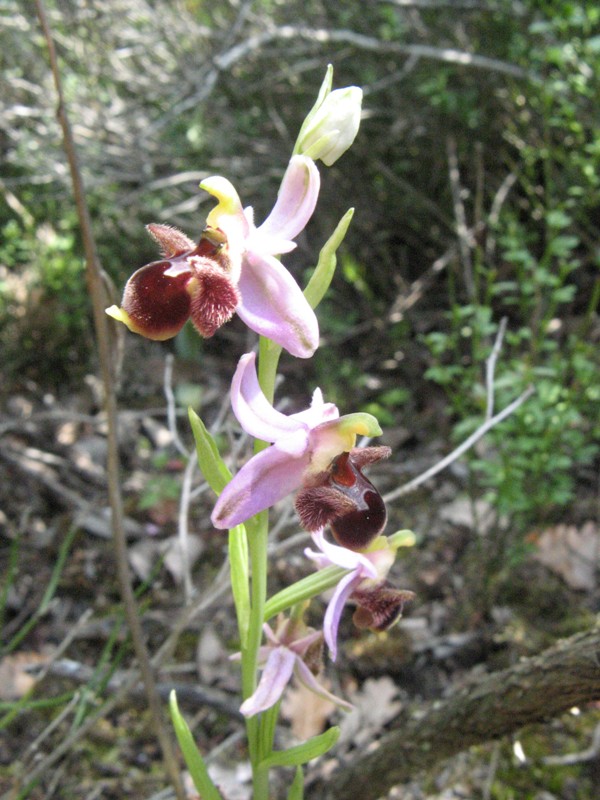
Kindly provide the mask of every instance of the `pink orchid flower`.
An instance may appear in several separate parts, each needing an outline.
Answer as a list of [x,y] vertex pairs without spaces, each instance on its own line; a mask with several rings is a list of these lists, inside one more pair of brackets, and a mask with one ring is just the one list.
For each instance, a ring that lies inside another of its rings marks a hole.
[[[354,449],[357,435],[376,436],[382,433],[376,418],[366,413],[356,413],[340,417],[337,407],[331,403],[325,403],[319,389],[315,390],[310,408],[298,413],[286,415],[276,410],[266,398],[260,387],[256,372],[256,355],[251,353],[241,357],[232,382],[231,399],[233,411],[243,429],[256,439],[274,443],[250,459],[226,486],[217,500],[211,519],[215,527],[225,529],[241,523],[302,487],[311,487],[320,476],[327,475],[330,467],[337,457]],[[335,512],[330,509],[325,511],[325,517]]]
[[261,678],[254,693],[244,701],[240,709],[243,716],[250,717],[273,706],[281,697],[288,683],[293,676],[309,690],[339,707],[350,710],[353,705],[331,693],[317,681],[315,676],[319,671],[322,664],[322,632],[307,628],[305,623],[281,619],[275,633],[266,622],[263,627],[268,644],[259,649],[259,662],[263,667]]
[[308,157],[297,155],[291,159],[282,181],[275,206],[265,221],[256,228],[251,207],[243,208],[236,190],[228,180],[219,176],[207,178],[200,186],[220,201],[207,217],[207,225],[197,245],[180,231],[165,225],[152,225],[147,228],[161,246],[163,259],[144,266],[131,276],[125,288],[121,308],[113,306],[106,310],[109,315],[124,323],[134,332],[155,340],[164,340],[175,336],[189,318],[202,336],[210,336],[236,312],[251,329],[281,345],[293,355],[304,358],[310,357],[318,346],[319,332],[316,316],[297,283],[276,256],[295,249],[294,238],[304,229],[314,210],[319,193],[320,177],[314,162]]
[[350,571],[340,580],[326,609],[323,628],[324,636],[330,652],[331,659],[335,662],[337,655],[337,636],[342,610],[350,598],[358,605],[353,618],[357,627],[380,631],[389,629],[400,617],[405,603],[414,598],[414,594],[409,591],[395,589],[385,580],[395,560],[397,548],[384,536],[378,537],[365,552],[356,552],[329,542],[325,538],[323,528],[311,534],[318,551],[305,548],[305,555],[317,563],[319,569],[334,565]]

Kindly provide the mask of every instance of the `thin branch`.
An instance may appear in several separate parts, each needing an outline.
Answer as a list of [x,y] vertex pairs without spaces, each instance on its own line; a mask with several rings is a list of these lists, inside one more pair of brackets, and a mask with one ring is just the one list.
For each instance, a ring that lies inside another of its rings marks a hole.
[[457,234],[463,270],[463,276],[468,298],[474,299],[474,281],[471,251],[473,240],[467,222],[465,207],[463,201],[463,193],[461,184],[456,142],[452,136],[447,138],[447,151],[449,174],[449,179],[453,204],[456,234]]
[[494,344],[490,355],[486,361],[486,404],[485,421],[462,443],[444,458],[417,477],[387,494],[383,498],[385,502],[389,502],[413,491],[419,486],[440,472],[459,458],[479,441],[486,433],[513,413],[532,395],[535,390],[533,386],[529,386],[523,393],[497,414],[493,416],[495,370],[498,357],[500,353],[508,319],[503,318],[500,323]]
[[516,182],[518,177],[516,173],[512,172],[505,177],[495,195],[490,210],[487,221],[486,238],[485,250],[487,263],[491,264],[495,253],[496,243],[495,228],[499,218],[500,212],[512,188]]
[[492,419],[494,408],[494,380],[496,363],[500,353],[507,325],[507,317],[503,317],[500,322],[494,344],[490,355],[486,361],[486,394],[487,398],[486,411],[486,420]]
[[518,66],[501,60],[450,48],[437,48],[429,45],[413,44],[403,44],[385,41],[348,30],[330,30],[323,28],[311,28],[303,26],[283,25],[254,36],[248,37],[228,51],[218,56],[215,61],[220,70],[226,70],[251,53],[274,41],[303,39],[320,45],[337,44],[347,44],[363,50],[394,54],[401,56],[414,56],[492,71],[520,78],[527,78],[534,80],[535,76]]
[[188,460],[184,472],[180,497],[178,520],[178,539],[180,551],[185,603],[189,604],[194,594],[194,590],[191,575],[191,561],[189,553],[189,511],[193,479],[197,468],[197,459],[192,455]]
[[188,459],[191,455],[181,440],[179,436],[177,425],[176,403],[172,385],[174,357],[172,354],[167,354],[165,361],[163,389],[167,403],[167,419],[169,429],[173,438],[173,442],[177,450],[184,458]]
[[547,766],[569,766],[597,759],[600,754],[600,723],[594,730],[590,746],[583,751],[575,753],[544,757],[541,762]]
[[58,728],[80,701],[81,697],[80,692],[75,692],[73,696],[65,706],[51,721],[44,729],[28,746],[22,757],[24,763],[28,758],[32,760],[38,757],[39,748],[52,732]]
[[186,800],[170,735],[166,729],[138,613],[136,601],[132,590],[123,520],[123,506],[121,493],[116,401],[110,347],[110,334],[105,309],[105,288],[91,223],[76,147],[63,96],[61,75],[53,39],[43,0],[35,0],[37,14],[48,49],[50,65],[58,101],[57,114],[62,131],[64,148],[67,156],[86,259],[86,277],[93,308],[93,313],[105,399],[107,422],[107,464],[108,488],[115,555],[120,589],[135,651],[143,678],[153,726],[162,751],[166,769],[179,799]]
[[384,501],[389,502],[411,492],[444,469],[459,458],[487,433],[498,424],[515,412],[535,391],[534,386],[529,386],[524,392],[500,412],[486,421],[470,436],[448,455],[416,478],[383,496]]
[[[382,4],[391,4],[399,7],[406,8],[449,9],[453,12],[457,10],[472,10],[490,12],[496,12],[504,10],[502,5],[488,0],[378,0]],[[511,3],[511,15],[515,7],[515,14],[519,13],[523,14],[523,7],[516,3]]]
[[[161,697],[167,700],[172,689],[176,690],[179,701],[197,705],[210,707],[240,722],[243,718],[239,711],[239,704],[236,700],[224,692],[211,688],[170,681],[157,684],[157,689]],[[55,662],[50,666],[49,673],[53,676],[80,684],[89,684],[95,676],[95,668],[85,664],[69,659],[62,659]],[[110,693],[118,692],[124,684],[128,685],[129,673],[117,671],[106,684],[105,690]],[[129,691],[129,696],[134,700],[139,700],[141,694],[139,685],[134,685]]]

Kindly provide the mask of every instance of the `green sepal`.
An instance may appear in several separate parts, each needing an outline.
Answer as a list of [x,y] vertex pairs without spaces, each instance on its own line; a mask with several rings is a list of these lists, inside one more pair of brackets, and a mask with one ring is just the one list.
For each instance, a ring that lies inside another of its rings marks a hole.
[[304,794],[304,774],[301,766],[297,766],[295,776],[287,795],[287,800],[303,800]]
[[330,588],[338,584],[340,580],[349,570],[335,566],[328,566],[311,574],[273,595],[267,602],[265,606],[264,620],[267,621],[277,614],[302,602],[318,595]]
[[267,770],[274,767],[296,767],[306,763],[324,754],[334,746],[338,739],[340,734],[340,727],[334,726],[322,734],[311,738],[302,744],[292,747],[282,751],[276,751],[260,762],[259,769],[263,770]]
[[222,796],[217,789],[209,776],[207,768],[203,758],[195,743],[189,727],[180,712],[178,707],[175,690],[172,690],[169,697],[169,706],[171,718],[184,759],[193,781],[195,787],[203,800],[223,800]]
[[313,106],[305,118],[298,135],[293,151],[292,155],[298,154],[299,150],[299,145],[303,137],[306,130],[312,122],[312,119],[329,94],[331,93],[333,78],[333,67],[330,63],[327,67],[325,76],[320,88],[317,98]]
[[332,281],[337,262],[336,253],[345,236],[354,213],[354,209],[350,208],[343,216],[330,237],[321,249],[317,265],[304,291],[304,295],[313,309],[317,307],[326,293]]
[[221,457],[215,441],[200,418],[193,409],[189,408],[188,413],[191,426],[195,441],[199,467],[205,479],[218,496],[232,476],[230,471]]
[[245,526],[240,524],[229,530],[229,551],[231,583],[238,625],[241,646],[244,650],[247,645],[251,609],[249,587],[249,564],[248,541]]
[[376,418],[372,415],[366,412],[357,412],[345,415],[334,421],[334,424],[337,432],[344,434],[346,433],[354,435],[373,437],[382,435],[382,430]]
[[395,549],[402,547],[413,547],[416,543],[416,536],[413,531],[406,529],[402,529],[392,534],[387,537],[388,544]]

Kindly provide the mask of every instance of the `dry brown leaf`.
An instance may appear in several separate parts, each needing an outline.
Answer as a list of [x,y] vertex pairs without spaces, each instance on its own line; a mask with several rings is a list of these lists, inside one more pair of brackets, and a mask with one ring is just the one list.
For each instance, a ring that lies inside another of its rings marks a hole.
[[36,677],[27,671],[28,667],[49,662],[50,655],[36,652],[19,652],[8,655],[0,661],[0,700],[7,701],[17,700],[25,695],[35,685]]
[[[325,728],[327,720],[336,708],[332,702],[316,694],[300,684],[296,684],[293,688],[286,690],[281,708],[282,716],[291,722],[291,728],[294,736],[303,741],[322,732]],[[319,677],[319,683],[330,691],[331,687],[330,682],[323,678]]]
[[390,677],[385,676],[378,679],[367,679],[359,692],[352,696],[351,700],[354,706],[353,710],[342,718],[340,741],[347,742],[351,741],[359,745],[368,743],[381,728],[399,712],[402,704],[397,698],[398,689]]
[[600,550],[600,540],[598,526],[590,520],[579,528],[573,525],[562,524],[546,529],[536,538],[536,559],[557,574],[572,588],[578,590],[593,590],[596,586],[596,574],[598,567],[598,557]]
[[226,765],[220,762],[216,763],[211,763],[208,769],[211,778],[223,797],[227,798],[227,800],[251,800],[252,790],[251,779],[252,781],[252,772],[249,762],[238,763],[232,762]]
[[[157,561],[164,555],[164,564],[176,583],[181,583],[183,578],[183,561],[181,557],[179,537],[175,536],[160,540],[151,538],[142,539],[130,546],[128,552],[130,564],[137,577],[143,580],[148,580]],[[205,546],[199,536],[191,536],[187,539],[189,568],[192,568],[202,553]]]

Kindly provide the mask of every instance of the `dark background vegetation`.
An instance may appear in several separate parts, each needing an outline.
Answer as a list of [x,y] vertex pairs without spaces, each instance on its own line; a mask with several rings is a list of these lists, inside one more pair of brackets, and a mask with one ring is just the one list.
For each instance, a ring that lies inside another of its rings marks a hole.
[[[156,256],[144,224],[166,221],[197,237],[211,204],[197,183],[211,173],[228,176],[260,221],[270,208],[301,123],[315,96],[328,63],[334,64],[334,84],[364,87],[363,122],[351,151],[323,174],[318,211],[287,262],[303,284],[333,226],[350,205],[356,209],[330,293],[319,309],[323,345],[311,362],[282,361],[283,392],[300,408],[316,384],[344,411],[364,409],[377,415],[397,450],[382,480],[385,490],[417,474],[482,424],[486,406],[484,369],[502,318],[508,322],[496,373],[496,408],[501,408],[532,384],[536,393],[433,488],[390,509],[394,524],[416,528],[423,540],[403,569],[429,624],[443,606],[444,632],[485,630],[483,651],[466,661],[493,667],[590,624],[599,603],[597,585],[576,586],[542,570],[529,556],[543,532],[565,525],[578,530],[598,517],[600,222],[600,10],[596,2],[437,0],[186,2],[132,0],[64,1],[48,5],[103,268],[119,291],[131,272]],[[72,455],[83,428],[70,437],[56,425],[98,414],[95,350],[80,238],[44,43],[31,4],[5,1],[0,19],[0,230],[0,333],[4,448],[0,556],[7,580],[1,597],[7,642],[39,608],[40,596],[26,575],[49,576],[77,504],[65,491],[102,505],[101,432],[95,428],[89,468]],[[174,528],[180,482],[174,454],[142,426],[144,409],[162,404],[163,357],[173,352],[181,405],[197,390],[209,418],[239,355],[248,348],[247,334],[236,320],[209,342],[186,330],[174,342],[152,345],[127,335],[120,392],[122,408],[141,412],[127,418],[124,459],[130,515],[138,522]],[[109,582],[94,597],[94,583],[110,575],[110,551],[79,533],[61,578],[72,614],[90,605],[99,617],[117,614],[118,597]],[[487,797],[592,797],[598,784],[588,775],[540,776],[517,788],[508,744]],[[410,695],[432,697],[447,687],[457,663],[429,666],[423,683],[407,653],[403,655]],[[444,526],[439,520],[457,498],[486,515]],[[162,573],[147,602],[159,608],[165,594],[176,609],[180,590]],[[23,460],[34,448],[58,474],[54,488]],[[60,634],[41,628],[22,639],[29,651]],[[124,713],[113,726],[136,742],[139,724]],[[17,732],[46,725],[30,711],[17,716]],[[19,753],[2,747],[3,773],[11,779]],[[349,670],[361,681],[373,668],[354,653]],[[121,773],[101,797],[125,797]],[[218,564],[221,547],[208,532],[208,562]],[[219,739],[221,723],[211,718],[206,739]],[[535,747],[553,749],[547,732],[538,733]],[[574,747],[585,748],[590,716]],[[379,664],[373,671],[403,677]],[[84,571],[97,559],[93,580]],[[94,656],[81,647],[80,660]]]

